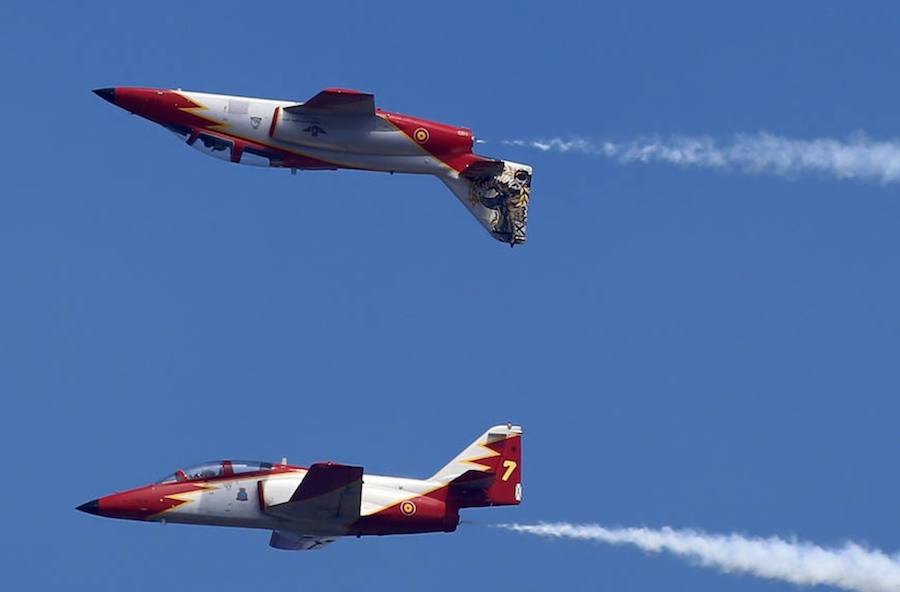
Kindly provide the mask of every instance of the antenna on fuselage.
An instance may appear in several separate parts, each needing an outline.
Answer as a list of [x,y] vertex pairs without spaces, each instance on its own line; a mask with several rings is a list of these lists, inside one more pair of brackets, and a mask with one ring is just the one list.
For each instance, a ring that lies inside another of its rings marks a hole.
[[281,463],[282,465],[286,465],[288,464],[288,460],[286,456],[284,457],[282,457]]

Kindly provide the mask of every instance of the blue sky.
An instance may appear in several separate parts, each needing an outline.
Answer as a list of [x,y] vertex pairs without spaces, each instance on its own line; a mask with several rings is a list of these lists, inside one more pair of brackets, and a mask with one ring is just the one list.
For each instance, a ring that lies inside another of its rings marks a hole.
[[[6,110],[0,231],[0,439],[6,452],[3,569],[10,588],[115,590],[171,587],[458,590],[462,586],[502,589],[780,591],[793,586],[704,570],[670,557],[575,542],[549,542],[484,527],[491,522],[561,520],[790,535],[830,545],[852,538],[890,551],[899,550],[896,459],[900,344],[900,200],[897,185],[835,180],[825,175],[774,176],[644,164],[502,146],[501,139],[557,136],[624,139],[650,134],[729,135],[767,131],[792,138],[900,137],[898,7],[880,4],[758,2],[751,9],[682,1],[599,7],[592,3],[337,3],[47,4],[15,2],[0,7],[0,54]],[[469,511],[458,534],[342,541],[319,554],[275,552],[264,532],[104,520],[76,512],[74,506],[105,493],[146,483],[184,464],[225,457],[356,462],[375,472],[426,477],[487,426],[508,420],[524,424],[525,503],[517,508]],[[437,180],[353,172],[299,174],[230,165],[180,147],[169,133],[97,99],[89,90],[109,85],[143,85],[303,100],[328,85],[367,89],[388,109],[471,127],[488,141],[482,152],[534,165],[529,245],[511,250],[491,240]]]

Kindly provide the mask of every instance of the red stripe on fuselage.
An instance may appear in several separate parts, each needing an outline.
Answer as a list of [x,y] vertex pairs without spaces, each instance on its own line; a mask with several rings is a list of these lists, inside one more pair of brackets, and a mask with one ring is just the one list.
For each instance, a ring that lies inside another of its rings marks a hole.
[[[422,495],[407,499],[383,509],[374,514],[362,517],[350,527],[350,533],[366,535],[406,534],[432,532],[453,532],[460,521],[457,508],[447,503],[449,487],[444,486]],[[412,501],[416,510],[411,515],[401,509],[404,503]]]
[[279,105],[273,112],[272,121],[270,125],[269,134],[270,137],[274,137],[274,133],[278,122],[280,118],[282,109]]
[[199,131],[251,147],[263,152],[272,154],[282,167],[314,170],[325,169],[349,168],[338,164],[325,161],[287,149],[235,134],[227,130],[229,124],[210,118],[205,117],[201,114],[207,110],[205,106],[194,101],[185,95],[174,91],[132,87],[116,87],[116,105],[161,125],[185,128],[192,130],[192,137]]

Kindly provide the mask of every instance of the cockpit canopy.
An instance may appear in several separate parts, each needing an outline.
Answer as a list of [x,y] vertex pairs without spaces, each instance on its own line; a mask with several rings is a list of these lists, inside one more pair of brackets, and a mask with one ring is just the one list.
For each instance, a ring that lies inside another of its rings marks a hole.
[[178,470],[156,482],[161,484],[184,481],[207,479],[218,477],[226,477],[239,474],[273,470],[273,463],[257,461],[223,460],[207,462]]

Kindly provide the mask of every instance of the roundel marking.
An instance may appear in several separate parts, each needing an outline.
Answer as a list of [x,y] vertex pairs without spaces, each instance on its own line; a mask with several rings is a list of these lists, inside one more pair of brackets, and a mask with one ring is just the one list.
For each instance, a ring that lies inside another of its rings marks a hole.
[[401,513],[407,516],[412,516],[416,511],[416,505],[411,501],[405,501],[400,504],[400,509]]
[[430,136],[428,130],[422,127],[420,127],[415,130],[413,134],[413,138],[419,143],[423,143],[427,142]]

